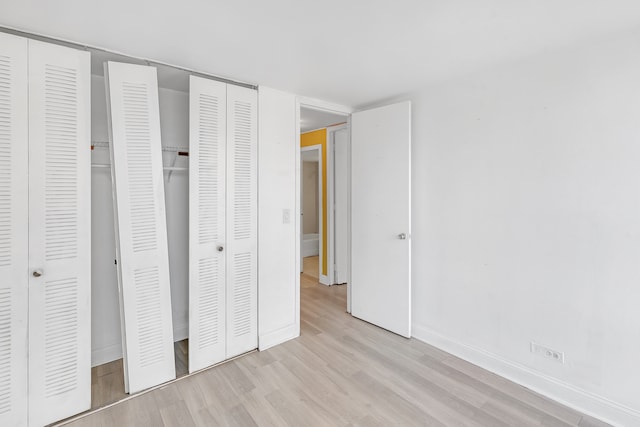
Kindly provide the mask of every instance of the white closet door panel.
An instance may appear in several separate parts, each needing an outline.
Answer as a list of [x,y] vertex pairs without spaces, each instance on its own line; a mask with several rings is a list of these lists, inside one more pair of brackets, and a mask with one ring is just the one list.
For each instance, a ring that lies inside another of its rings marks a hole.
[[225,359],[225,228],[225,187],[226,135],[226,84],[211,80],[190,76],[190,114],[189,228],[189,371],[193,372],[212,365]]
[[27,39],[0,33],[0,425],[5,426],[25,425],[27,419],[28,293],[28,200],[28,132]]
[[105,64],[108,112],[110,121],[111,156],[114,203],[118,273],[121,307],[126,386],[129,394],[175,379],[175,369],[166,221],[157,78],[156,68],[151,67],[111,62]]
[[227,358],[249,351],[257,347],[257,149],[257,91],[228,84],[227,94],[227,248]]
[[29,40],[29,268],[29,424],[33,426],[47,424],[91,408],[91,337],[90,333],[91,273],[90,126],[90,54],[86,52],[50,44]]

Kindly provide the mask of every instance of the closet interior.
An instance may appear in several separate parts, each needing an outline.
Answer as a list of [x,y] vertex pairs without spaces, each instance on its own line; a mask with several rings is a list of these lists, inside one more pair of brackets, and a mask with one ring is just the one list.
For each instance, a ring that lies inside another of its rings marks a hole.
[[[94,52],[92,60],[92,195],[93,231],[101,235],[93,237],[93,302],[98,312],[94,312],[92,351],[94,371],[92,407],[98,407],[124,396],[213,365],[257,348],[257,92],[255,88],[239,86],[160,64],[150,64],[103,52]],[[164,192],[154,201],[163,204],[157,212],[155,229],[148,228],[142,213],[151,199],[144,199],[145,185],[157,192],[157,184],[149,180],[154,173],[161,175]],[[159,131],[161,141],[156,168],[150,163],[154,155],[141,145],[149,138],[153,149],[154,127]],[[149,239],[157,239],[157,247],[163,249],[162,219],[166,219],[166,252],[149,250]],[[114,211],[133,219],[138,215],[143,223],[137,229],[133,221],[114,221]],[[140,106],[141,86],[150,97],[149,110]],[[168,256],[169,278],[164,277],[161,261]],[[122,326],[120,310],[134,320]],[[163,286],[169,283],[168,295],[168,301],[162,298]],[[176,358],[159,362],[161,352]],[[129,259],[125,260],[125,240],[129,240]],[[157,112],[153,113],[155,95],[158,99]],[[126,352],[116,351],[123,341]],[[120,291],[112,286],[120,280]],[[128,301],[126,287],[131,289]]]
[[[157,74],[157,90],[159,119],[153,124],[160,127],[164,204],[170,290],[170,306],[175,358],[175,376],[181,376],[188,373],[188,275],[189,241],[188,237],[189,171],[189,112],[188,73],[165,66],[149,67],[146,62],[95,50],[92,54],[92,193],[92,394],[92,409],[125,398],[129,389],[126,379],[126,368],[123,351],[123,336],[128,325],[121,324],[120,297],[118,286],[118,272],[114,210],[114,191],[110,145],[110,128],[105,68],[106,63],[138,66],[142,70]],[[149,348],[158,353],[157,340],[151,340]],[[149,231],[158,231],[154,221]],[[151,298],[150,303],[158,305],[159,301]],[[148,169],[146,178],[153,178]],[[122,232],[131,235],[131,228]],[[127,197],[123,187],[121,197]],[[148,325],[157,328],[160,323]],[[154,216],[146,221],[157,220]],[[152,314],[150,319],[159,320]],[[160,298],[161,290],[155,293]],[[165,376],[165,380],[173,379]]]
[[99,50],[29,39],[0,32],[0,203],[0,272],[4,278],[0,287],[0,356],[0,377],[10,379],[0,384],[0,425],[43,425],[114,402],[138,392],[257,348],[257,88],[229,82],[164,65]]

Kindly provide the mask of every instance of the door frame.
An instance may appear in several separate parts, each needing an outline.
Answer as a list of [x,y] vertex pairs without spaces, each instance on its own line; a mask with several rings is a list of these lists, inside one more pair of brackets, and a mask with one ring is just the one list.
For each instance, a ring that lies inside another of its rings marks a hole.
[[[300,147],[301,158],[301,162],[300,166],[302,175],[303,162],[302,157],[302,152],[315,151],[319,152],[318,153],[318,226],[319,267],[319,282],[325,285],[331,285],[330,276],[324,275],[323,276],[321,268],[323,261],[324,244],[322,238],[324,229],[323,226],[323,209],[324,207],[322,199],[323,185],[323,172],[322,145],[318,144],[312,146]],[[304,236],[303,228],[301,228],[300,236],[300,245],[303,246]],[[300,254],[301,271],[302,273],[303,261],[302,250]],[[303,202],[302,189],[302,184],[300,190],[300,201]],[[302,218],[301,226],[303,227],[304,219]],[[301,218],[303,215],[302,208],[301,210]]]
[[[340,114],[347,116],[347,125],[350,129],[351,115],[355,110],[353,108],[316,99],[302,96],[296,96],[295,121],[295,133],[297,141],[294,148],[295,150],[295,211],[294,216],[296,237],[295,260],[295,275],[296,323],[299,332],[300,318],[300,287],[301,255],[301,233],[302,229],[301,224],[301,162],[300,139],[300,111],[302,106],[313,109],[327,111]],[[347,312],[351,312],[350,301],[350,286],[351,278],[349,273],[347,286],[348,300]]]
[[[335,226],[335,154],[335,132],[343,130],[347,130],[348,135],[347,158],[347,254],[350,260],[351,228],[351,212],[350,210],[351,192],[350,171],[351,173],[350,144],[350,133],[349,120],[345,123],[327,127],[327,187],[328,237],[328,266],[329,264],[328,278],[330,284],[335,284],[337,279],[335,276],[335,266],[336,262],[335,257],[336,249]],[[350,312],[350,284],[348,279],[347,284],[348,291],[347,294],[347,312]],[[350,279],[350,269],[347,267],[347,278]]]

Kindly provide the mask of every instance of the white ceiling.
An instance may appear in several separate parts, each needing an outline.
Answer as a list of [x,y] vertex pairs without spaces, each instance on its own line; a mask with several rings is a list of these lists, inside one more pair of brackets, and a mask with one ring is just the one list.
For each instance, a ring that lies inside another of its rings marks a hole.
[[342,0],[244,0],[232,1],[210,0],[28,0],[1,0],[0,5],[0,25],[109,49],[134,56],[152,59],[255,84],[260,84],[351,106],[359,106],[412,91],[445,78],[547,50],[628,30],[640,24],[640,0]]
[[329,126],[343,123],[347,121],[347,116],[333,113],[326,111],[303,107],[300,110],[300,130],[302,133],[323,128],[329,127]]
[[301,154],[302,161],[307,162],[318,162],[319,160],[319,150],[310,150],[306,151],[302,151]]

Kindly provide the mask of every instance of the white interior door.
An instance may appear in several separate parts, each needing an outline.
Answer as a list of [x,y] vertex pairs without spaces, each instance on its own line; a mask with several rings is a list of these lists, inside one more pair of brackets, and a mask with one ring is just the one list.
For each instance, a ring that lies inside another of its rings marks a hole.
[[334,242],[335,272],[334,283],[339,284],[343,284],[347,282],[349,257],[348,252],[348,193],[349,184],[348,180],[349,150],[349,130],[345,127],[334,132],[334,163]]
[[123,334],[125,385],[130,394],[176,378],[175,369],[166,221],[157,78],[156,68],[108,61],[105,68],[109,122],[112,178],[115,211],[116,249]]
[[0,425],[9,426],[26,424],[28,416],[27,412],[28,304],[28,205],[28,110],[27,39],[0,33]]
[[410,337],[411,331],[410,217],[411,173],[411,103],[404,102],[352,114],[351,143],[351,177],[352,187],[351,196],[352,234],[351,257],[352,315],[406,337]]
[[29,40],[29,268],[29,425],[44,425],[90,408],[91,398],[91,314],[91,209],[90,186],[91,180],[90,137],[90,53],[50,44]]
[[228,84],[227,91],[227,227],[227,256],[227,344],[226,357],[229,358],[257,348],[257,148],[257,91]]
[[226,128],[227,104],[226,97],[227,85],[221,82],[190,76],[190,92],[189,195],[189,371],[193,372],[222,361],[226,356],[226,323],[225,260],[225,198]]

